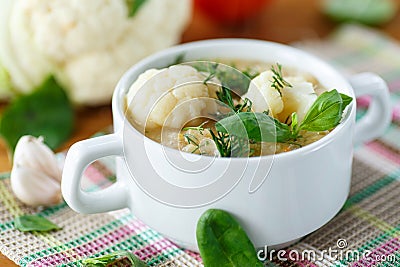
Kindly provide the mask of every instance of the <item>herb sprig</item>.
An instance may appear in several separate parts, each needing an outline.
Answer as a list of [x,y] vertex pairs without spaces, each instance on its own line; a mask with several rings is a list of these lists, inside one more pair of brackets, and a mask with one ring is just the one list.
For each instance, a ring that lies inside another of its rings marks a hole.
[[276,89],[279,93],[282,98],[282,94],[281,89],[283,89],[285,87],[292,87],[292,85],[283,78],[282,69],[282,65],[281,65],[278,63],[277,62],[276,67],[272,66],[271,69],[271,70],[273,73],[271,87]]
[[231,147],[230,136],[229,134],[218,131],[217,131],[216,135],[210,128],[210,133],[214,142],[215,142],[217,148],[219,152],[221,157],[230,157],[231,155]]
[[221,132],[227,135],[232,135],[258,142],[285,142],[292,141],[297,139],[301,130],[314,131],[325,131],[330,130],[338,125],[341,121],[343,112],[347,106],[351,103],[351,97],[339,93],[335,88],[334,90],[325,92],[318,97],[304,117],[303,121],[299,125],[297,114],[294,112],[291,116],[291,126],[287,125],[264,113],[245,112],[234,114],[219,121],[215,125],[217,132]]
[[87,258],[83,260],[82,261],[83,266],[88,267],[101,267],[112,266],[113,263],[115,263],[120,260],[125,259],[129,260],[132,266],[135,267],[146,267],[146,264],[143,262],[133,254],[131,252],[125,251],[118,251],[106,255],[98,256],[100,257]]
[[252,78],[253,78],[259,74],[258,72],[248,69],[241,71],[237,69],[227,65],[217,62],[203,61],[188,63],[186,63],[193,67],[200,72],[209,73],[203,82],[204,83],[208,82],[215,77],[220,81],[222,86],[229,88],[238,95],[242,95],[246,93]]
[[200,132],[200,134],[203,134],[204,129],[205,131],[204,125],[208,123],[210,121],[204,121],[204,122],[199,125],[200,126],[192,127],[194,126],[185,127],[181,130],[185,131],[192,130],[196,130]]

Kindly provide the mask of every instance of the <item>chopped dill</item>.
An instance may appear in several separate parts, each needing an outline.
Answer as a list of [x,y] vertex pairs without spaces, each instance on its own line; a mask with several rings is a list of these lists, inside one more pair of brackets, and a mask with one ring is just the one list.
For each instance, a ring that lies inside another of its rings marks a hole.
[[231,155],[231,148],[229,134],[217,131],[217,134],[216,134],[210,129],[209,128],[210,133],[215,144],[222,158],[223,157],[230,157]]
[[252,101],[247,98],[246,98],[242,101],[244,102],[235,106],[235,111],[236,113],[243,112],[251,112],[252,108]]
[[186,133],[183,135],[185,139],[188,144],[192,144],[198,147],[199,146],[199,142],[198,144],[199,140],[193,135],[188,133]]
[[292,85],[283,78],[282,71],[282,64],[281,66],[278,62],[277,65],[276,69],[273,65],[271,68],[271,72],[272,71],[274,75],[273,75],[271,83],[271,87],[276,89],[279,93],[282,98],[281,88],[282,89],[285,87],[292,87]]
[[181,130],[185,131],[190,130],[195,130],[199,131],[201,135],[203,135],[203,131],[205,130],[203,126],[207,123],[209,122],[207,121],[205,121],[198,126],[186,127]]
[[218,100],[222,102],[228,106],[233,110],[235,110],[235,107],[230,90],[230,89],[225,86],[222,85],[221,88],[221,90],[216,92],[216,94],[218,98]]
[[260,73],[251,69],[252,68],[248,68],[245,70],[241,72],[248,77],[248,78],[252,80],[253,78],[257,77]]
[[210,64],[208,65],[208,69],[209,75],[207,76],[203,82],[203,84],[205,84],[215,77],[217,73],[217,69],[219,65],[218,63],[213,63],[215,64]]

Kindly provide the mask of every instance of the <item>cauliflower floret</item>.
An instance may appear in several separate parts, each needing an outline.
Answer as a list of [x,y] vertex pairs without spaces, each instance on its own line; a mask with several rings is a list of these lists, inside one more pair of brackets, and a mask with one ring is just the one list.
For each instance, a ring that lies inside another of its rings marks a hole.
[[0,37],[0,60],[10,75],[15,89],[22,92],[30,92],[52,73],[67,92],[74,103],[91,105],[108,103],[111,98],[115,85],[123,73],[134,63],[156,51],[177,43],[183,30],[190,18],[191,0],[147,0],[133,17],[128,17],[129,10],[125,0],[88,0],[84,1],[76,0],[4,0],[0,13]]
[[256,112],[262,112],[268,109],[270,115],[277,118],[281,121],[285,121],[294,112],[296,112],[298,116],[298,121],[301,122],[311,106],[317,98],[317,95],[314,90],[313,84],[301,76],[285,77],[285,79],[292,87],[287,86],[281,89],[282,96],[280,95],[278,90],[272,87],[271,88],[271,83],[273,75],[272,71],[268,70],[253,79],[248,91],[243,97],[249,98],[253,103],[253,110]]
[[124,1],[92,0],[58,0],[54,1],[42,0],[31,0],[25,1],[21,0],[16,3],[13,15],[20,17],[29,23],[25,26],[28,32],[33,33],[33,44],[28,44],[35,46],[45,55],[49,58],[58,62],[64,62],[79,55],[95,50],[99,50],[111,47],[122,37],[128,26],[129,22],[127,18],[128,11],[127,6]]
[[293,112],[297,112],[298,120],[300,123],[304,118],[306,114],[311,106],[315,101],[317,99],[317,95],[314,90],[313,84],[307,81],[301,77],[288,77],[284,79],[289,82],[292,86],[281,89],[282,95],[282,99],[284,104],[284,108],[282,112],[278,116],[281,121],[285,121]]
[[149,70],[140,75],[136,81],[131,86],[127,95],[127,103],[132,117],[138,125],[147,129],[158,127],[166,127],[180,129],[188,122],[193,119],[203,116],[209,112],[212,112],[213,107],[212,102],[207,101],[210,97],[211,91],[215,89],[204,84],[203,83],[205,76],[192,67],[181,65],[178,65],[160,70]]
[[[5,72],[9,74],[11,81],[12,85],[18,88],[32,88],[33,84],[25,75],[21,69],[15,58],[16,57],[13,45],[11,41],[11,31],[9,25],[10,16],[14,6],[16,0],[4,0],[1,2],[0,15],[0,61]],[[6,92],[6,96],[10,96],[9,95],[10,88],[0,88]],[[0,98],[3,98],[4,95],[1,95]]]
[[209,130],[207,128],[201,131],[197,130],[190,129],[182,133],[183,139],[183,145],[181,148],[182,151],[197,154],[220,157],[220,154],[214,141],[213,140]]
[[261,73],[251,81],[248,91],[242,98],[246,98],[250,99],[253,103],[252,109],[256,112],[261,112],[269,110],[271,116],[275,116],[281,112],[284,108],[284,104],[281,97],[279,93],[275,88],[271,87],[271,83],[273,75],[274,75],[272,71],[268,70]]

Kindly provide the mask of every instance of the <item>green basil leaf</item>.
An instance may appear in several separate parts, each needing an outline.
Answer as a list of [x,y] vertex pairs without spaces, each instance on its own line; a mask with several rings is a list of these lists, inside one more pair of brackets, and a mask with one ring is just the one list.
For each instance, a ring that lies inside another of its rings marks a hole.
[[128,8],[128,17],[133,17],[147,0],[126,0],[126,4]]
[[341,96],[336,89],[322,93],[319,97],[318,97],[308,111],[303,120],[299,128],[303,130],[314,131],[322,131],[329,130],[333,128],[338,125],[341,119],[343,110],[343,101]]
[[110,266],[115,262],[120,260],[124,258],[128,259],[132,265],[132,267],[146,267],[146,264],[143,262],[133,254],[127,251],[118,251],[109,254],[93,258],[89,258],[82,260],[82,262],[83,266],[88,267],[103,267]]
[[235,114],[218,121],[215,125],[217,131],[225,133],[242,138],[259,142],[263,141],[266,142],[284,142],[292,138],[292,134],[289,126],[269,116],[264,113],[243,112]]
[[257,257],[255,249],[245,232],[237,221],[228,213],[224,211],[215,209],[211,209],[204,212],[198,221],[196,232],[197,241],[201,256],[205,267],[241,267],[245,266],[262,267],[263,265]]
[[35,231],[44,232],[54,230],[58,230],[62,228],[47,219],[41,216],[37,215],[21,215],[23,216],[16,217],[14,220],[14,227],[20,231],[24,232],[31,231]]
[[54,149],[61,145],[64,141],[68,139],[73,129],[74,112],[66,94],[53,77],[50,77],[39,87],[32,93],[28,95],[22,96],[14,100],[4,111],[3,116],[0,122],[0,134],[3,136],[11,150],[14,150],[16,144],[21,136],[29,134],[36,137],[43,136],[45,141],[50,148]]
[[340,97],[341,95],[343,105],[342,106],[342,107],[343,112],[345,108],[352,102],[353,98],[347,95],[340,93]]

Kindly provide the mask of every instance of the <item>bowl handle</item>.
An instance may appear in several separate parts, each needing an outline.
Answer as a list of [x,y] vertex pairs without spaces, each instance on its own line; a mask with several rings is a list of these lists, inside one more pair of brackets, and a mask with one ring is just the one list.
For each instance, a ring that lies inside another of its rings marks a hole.
[[382,135],[389,125],[391,121],[392,114],[391,112],[389,91],[386,82],[379,76],[373,73],[366,72],[354,75],[350,78],[350,82],[355,92],[356,97],[364,95],[368,95],[372,97],[372,100],[365,115],[361,119],[357,121],[355,128],[354,141],[355,145],[372,140]]
[[81,141],[72,145],[67,154],[63,171],[61,186],[63,196],[68,205],[74,210],[81,213],[97,213],[120,209],[127,207],[127,200],[128,193],[123,181],[119,179],[109,187],[95,192],[86,192],[81,189],[81,178],[84,171],[90,163],[100,158],[113,155],[118,156],[123,156],[123,147],[120,138],[115,134],[111,134]]

